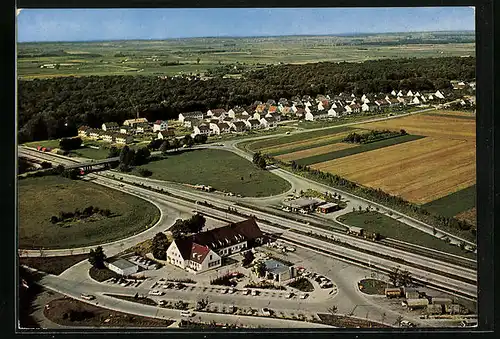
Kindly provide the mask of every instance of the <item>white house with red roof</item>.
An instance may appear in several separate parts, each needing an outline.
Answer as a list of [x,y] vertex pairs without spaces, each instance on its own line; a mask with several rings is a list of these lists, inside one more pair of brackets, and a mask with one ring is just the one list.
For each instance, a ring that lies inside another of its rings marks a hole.
[[154,122],[153,128],[153,132],[162,131],[167,130],[168,126],[168,125],[167,121],[163,120],[158,120]]

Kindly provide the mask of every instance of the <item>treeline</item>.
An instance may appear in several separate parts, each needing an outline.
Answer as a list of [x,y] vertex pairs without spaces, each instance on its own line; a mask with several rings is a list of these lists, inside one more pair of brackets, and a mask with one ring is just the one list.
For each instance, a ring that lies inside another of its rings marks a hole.
[[391,195],[385,192],[380,189],[376,189],[365,187],[334,174],[313,169],[307,166],[298,165],[293,160],[289,165],[277,159],[272,158],[273,162],[283,167],[291,167],[292,171],[300,173],[324,183],[332,187],[335,187],[360,196],[374,201],[395,209],[412,216],[435,227],[441,228],[449,230],[453,233],[459,233],[470,240],[475,241],[476,237],[476,229],[468,222],[451,217],[446,217],[438,215],[432,214],[427,210],[404,199],[398,196]]
[[207,80],[190,80],[182,78],[169,78],[165,80],[152,76],[110,76],[60,77],[48,79],[20,80],[18,84],[18,106],[19,142],[50,139],[77,135],[77,127],[84,124],[97,129],[104,122],[114,121],[119,122],[135,117],[137,112],[151,121],[177,118],[179,113],[221,107],[228,109],[237,105],[246,106],[258,100],[265,101],[269,99],[290,98],[297,95],[337,94],[342,92],[359,94],[366,93],[390,92],[394,89],[421,91],[451,89],[450,80],[460,79],[466,81],[475,79],[475,58],[446,57],[448,58],[395,59],[372,61],[361,63],[341,63],[327,62],[299,65],[278,65],[247,72],[239,79],[226,79],[219,77]]
[[96,214],[99,214],[105,217],[109,217],[113,213],[108,209],[100,209],[99,207],[89,206],[82,210],[77,208],[74,212],[65,212],[61,211],[58,216],[53,215],[50,219],[51,223],[53,224],[70,220],[77,219],[83,220],[88,218]]
[[398,136],[403,136],[408,134],[403,128],[399,132],[395,131],[385,130],[380,131],[376,130],[373,130],[369,132],[359,134],[355,132],[350,133],[342,140],[343,142],[354,143],[364,144],[382,140],[392,138]]

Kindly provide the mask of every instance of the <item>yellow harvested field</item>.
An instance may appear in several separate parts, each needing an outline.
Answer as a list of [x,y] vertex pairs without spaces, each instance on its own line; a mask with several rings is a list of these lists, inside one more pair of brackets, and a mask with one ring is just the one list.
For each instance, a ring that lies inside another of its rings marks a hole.
[[[384,129],[396,130],[405,129],[407,133],[414,135],[430,136],[449,139],[476,141],[476,124],[474,119],[470,119],[456,118],[444,116],[434,116],[422,114],[418,114],[400,118],[364,124],[356,125],[360,128],[373,129],[379,130]],[[434,111],[431,113],[439,113],[444,111]],[[454,112],[455,115],[460,112]]]
[[466,221],[475,226],[477,225],[477,219],[476,208],[473,208],[471,209],[458,214],[455,216],[457,219]]
[[339,140],[343,138],[349,134],[353,132],[358,132],[361,130],[357,129],[356,130],[352,130],[345,132],[338,133],[324,136],[314,138],[292,142],[276,146],[272,146],[259,149],[262,153],[272,153],[295,149],[296,148],[308,146],[313,147],[318,144],[330,141],[334,141]]
[[[452,138],[429,137],[414,141],[387,147],[346,157],[311,165],[312,168],[337,174],[363,185],[374,188],[379,188],[390,194],[397,195],[407,200],[420,204],[435,200],[463,188],[473,185],[476,181],[476,144],[475,140]],[[447,130],[455,131],[456,127],[452,125]],[[396,128],[406,128],[404,123]],[[409,133],[419,134],[413,130]],[[431,130],[430,126],[424,129]],[[446,129],[440,133],[446,133]],[[460,132],[455,132],[456,136]]]
[[440,110],[438,111],[431,111],[432,114],[437,114],[445,116],[449,115],[454,116],[460,116],[471,117],[475,117],[475,114],[470,112],[452,111]]
[[323,146],[308,149],[294,152],[281,155],[277,156],[276,158],[282,161],[290,161],[304,158],[312,156],[324,154],[340,150],[354,147],[358,146],[357,144],[347,143],[336,143]]

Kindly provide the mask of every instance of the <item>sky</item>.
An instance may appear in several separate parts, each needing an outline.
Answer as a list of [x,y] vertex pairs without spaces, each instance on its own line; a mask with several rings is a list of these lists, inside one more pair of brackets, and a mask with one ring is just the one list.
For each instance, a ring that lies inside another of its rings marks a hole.
[[149,39],[154,40],[173,38],[202,37],[223,37],[301,35],[333,35],[337,34],[468,30],[475,30],[474,7],[427,7],[425,8],[267,8],[171,9],[23,9],[17,11],[18,42],[45,41],[75,41]]

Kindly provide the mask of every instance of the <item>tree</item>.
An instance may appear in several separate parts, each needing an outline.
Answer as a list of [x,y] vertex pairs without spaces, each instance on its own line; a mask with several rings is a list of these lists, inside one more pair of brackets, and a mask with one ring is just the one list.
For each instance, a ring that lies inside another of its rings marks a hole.
[[242,265],[244,266],[248,266],[254,259],[255,257],[252,251],[251,250],[247,250],[243,255]]
[[197,64],[199,64],[201,59],[198,57],[197,60]]
[[162,153],[162,154],[166,154],[166,153],[170,148],[170,144],[168,140],[163,140],[163,141],[159,149]]
[[172,141],[172,147],[174,150],[178,150],[180,148],[181,144],[179,140],[180,139],[174,138]]
[[187,146],[189,147],[193,146],[194,142],[193,138],[188,134],[189,135],[185,135],[182,141],[182,144]]
[[333,315],[337,313],[338,309],[336,305],[333,305],[327,309],[329,313],[330,312]]
[[262,277],[264,276],[266,272],[266,268],[265,264],[261,261],[260,261],[256,263],[253,268],[253,271],[257,276]]
[[88,261],[94,266],[92,267],[100,268],[104,268],[104,262],[106,258],[106,254],[105,256],[102,246],[98,246],[95,250],[93,249],[90,250]]
[[144,168],[139,168],[138,171],[140,175],[144,177],[148,177],[152,175],[154,173],[148,169]]
[[401,286],[409,286],[412,284],[412,280],[411,273],[407,270],[403,270],[399,272],[399,281]]
[[205,144],[207,142],[208,138],[208,136],[203,134],[196,134],[194,138],[194,143],[199,144]]
[[75,169],[66,169],[60,174],[64,177],[69,178],[73,180],[77,179],[80,173],[78,169],[74,168]]
[[112,146],[109,150],[107,157],[108,158],[114,158],[120,156],[121,151],[115,146]]
[[135,154],[135,159],[134,164],[139,166],[144,164],[148,162],[149,161],[150,153],[149,149],[147,147],[143,147],[139,149],[138,149],[136,153]]
[[154,139],[148,144],[148,148],[154,150],[158,150],[160,148],[164,141],[163,139]]
[[201,298],[201,299],[197,301],[197,308],[198,310],[202,310],[206,308],[210,303],[210,302],[207,296],[206,298]]
[[206,221],[206,219],[203,215],[199,214],[195,214],[188,220],[187,225],[188,230],[192,233],[198,233],[202,230],[205,225]]
[[48,162],[45,161],[41,163],[42,170],[43,169],[47,169],[52,167],[52,164]]
[[395,267],[389,272],[388,276],[389,280],[390,281],[392,285],[396,286],[396,287],[400,285],[400,272],[399,267]]
[[52,224],[56,224],[59,220],[57,216],[52,216],[50,219],[50,220]]
[[127,154],[128,154],[130,150],[129,146],[125,145],[122,149],[119,156],[120,163],[124,163],[127,165],[129,165],[126,163],[125,163],[125,162],[127,158]]
[[252,162],[255,164],[258,164],[259,159],[261,158],[261,153],[259,152],[255,152],[257,153],[254,153]]
[[258,168],[265,169],[267,165],[267,164],[266,160],[262,157],[260,157],[257,164],[260,167]]
[[403,318],[400,314],[396,319],[394,323],[396,325],[400,326],[402,321],[403,321]]
[[124,172],[129,172],[131,170],[129,165],[124,163],[120,163],[119,168],[118,166],[119,171]]
[[73,138],[62,138],[59,143],[59,147],[64,150],[68,150],[67,151],[76,149],[80,147],[82,143],[82,141],[80,137],[77,137]]
[[166,260],[166,252],[168,248],[169,243],[167,237],[164,233],[160,232],[153,237],[152,241],[151,250],[154,258],[161,260]]

